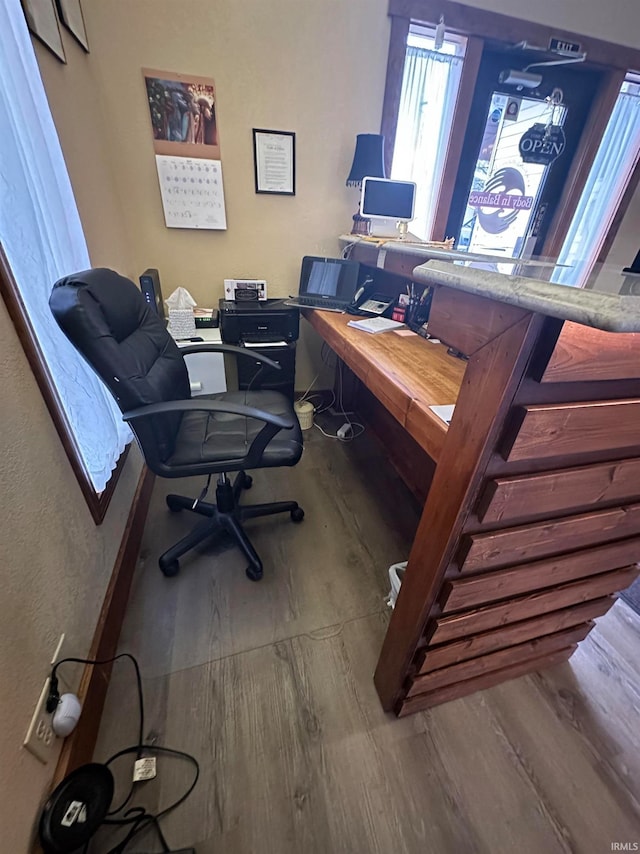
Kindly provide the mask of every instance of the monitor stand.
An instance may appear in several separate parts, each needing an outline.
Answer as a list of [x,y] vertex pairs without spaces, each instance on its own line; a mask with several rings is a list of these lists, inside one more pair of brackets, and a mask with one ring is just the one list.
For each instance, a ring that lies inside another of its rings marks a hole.
[[391,239],[398,239],[402,237],[402,233],[401,226],[404,226],[405,235],[409,225],[405,222],[399,222],[395,219],[391,218],[385,219],[381,218],[371,219],[370,232],[370,236],[377,237],[387,237]]
[[378,238],[387,238],[391,240],[404,240],[418,242],[423,242],[408,232],[408,221],[398,221],[394,219],[371,219],[370,232],[370,236]]

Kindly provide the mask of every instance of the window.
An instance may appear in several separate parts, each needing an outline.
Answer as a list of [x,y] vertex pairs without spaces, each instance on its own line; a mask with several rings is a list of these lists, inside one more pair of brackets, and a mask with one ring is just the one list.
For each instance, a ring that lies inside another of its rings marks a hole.
[[[587,118],[579,133],[574,134],[575,153],[570,174],[561,180],[557,170],[545,191],[550,197],[547,215],[530,223],[538,236],[536,252],[558,258],[574,217],[593,162],[624,78],[629,69],[640,70],[640,50],[582,34],[557,31],[552,24],[543,24],[446,0],[388,0],[388,13],[392,19],[381,129],[388,141],[387,151],[398,154],[389,165],[391,177],[414,179],[426,196],[419,203],[411,230],[423,238],[440,240],[452,235],[462,247],[472,224],[461,209],[461,182],[469,168],[468,133],[476,130],[477,108],[488,82],[483,64],[491,53],[521,50],[544,51],[554,37],[579,42],[586,53],[585,72],[600,75],[601,83],[585,89],[588,99],[582,105]],[[434,89],[418,88],[411,100],[411,75],[408,66],[412,62],[418,80],[420,61],[409,56],[415,47],[438,55],[442,64],[451,63],[450,81],[453,86],[458,76],[457,94],[440,100],[451,119],[421,122],[421,113],[434,99]],[[608,221],[609,230],[600,248],[601,257],[610,248],[637,184],[640,167],[637,163],[623,181],[618,210]],[[434,21],[443,20],[446,28],[445,42],[466,39],[464,50],[454,55],[443,50],[436,52],[433,45]],[[423,169],[421,145],[428,135],[437,140],[436,155],[427,153],[425,160],[431,166]],[[421,35],[431,38],[431,44],[420,44],[416,39]],[[463,52],[465,60],[461,69],[457,59]],[[463,219],[467,226],[467,233],[460,234]],[[618,185],[611,188],[618,194]]]
[[429,240],[435,214],[435,204],[443,171],[461,75],[466,40],[461,37],[447,37],[439,50],[435,50],[435,30],[414,23],[408,34],[391,178],[413,181],[417,184],[415,216],[410,228],[415,235]]
[[558,259],[559,264],[568,266],[554,270],[552,281],[582,287],[592,270],[631,175],[640,155],[640,78],[636,75],[628,75],[622,87],[582,193],[578,206]]
[[[103,492],[131,435],[114,402],[96,375],[82,360],[57,326],[49,310],[48,299],[53,283],[62,276],[91,266],[77,208],[33,48],[19,0],[0,0],[0,30],[2,37],[0,56],[0,240],[28,322],[39,351],[38,359],[47,365],[44,371],[54,388],[53,394],[61,410],[59,423],[69,428],[73,439],[64,445],[78,455],[79,466],[96,496]],[[6,295],[8,273],[4,270]],[[15,305],[10,310],[15,319]]]

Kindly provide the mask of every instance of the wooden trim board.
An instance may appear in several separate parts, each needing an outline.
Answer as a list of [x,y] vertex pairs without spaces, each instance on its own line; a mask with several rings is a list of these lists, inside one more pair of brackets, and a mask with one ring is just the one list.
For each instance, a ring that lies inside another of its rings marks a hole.
[[511,425],[507,428],[501,450],[505,461],[537,460],[593,452],[605,452],[612,449],[630,449],[629,457],[634,455],[631,451],[640,451],[640,399],[541,405],[516,407]]
[[23,299],[3,248],[0,243],[0,291],[32,372],[85,500],[96,525],[100,525],[104,518],[129,451],[129,444],[121,454],[105,488],[101,494],[97,494],[82,461],[75,435],[59,399],[59,395],[40,347],[35,331],[32,326]]
[[478,505],[478,520],[483,524],[502,523],[543,514],[548,517],[577,509],[581,507],[599,506],[608,502],[626,503],[640,499],[640,458],[627,459],[567,469],[562,469],[530,475],[519,475],[509,478],[497,478],[487,483]]
[[[116,654],[119,637],[142,539],[145,522],[149,507],[155,476],[147,467],[143,466],[124,531],[111,578],[106,593],[90,649],[86,657],[95,660],[110,658]],[[83,711],[76,729],[64,742],[54,774],[52,785],[54,787],[74,769],[92,760],[110,677],[112,665],[97,667],[86,665],[81,678],[78,695],[83,707]]]

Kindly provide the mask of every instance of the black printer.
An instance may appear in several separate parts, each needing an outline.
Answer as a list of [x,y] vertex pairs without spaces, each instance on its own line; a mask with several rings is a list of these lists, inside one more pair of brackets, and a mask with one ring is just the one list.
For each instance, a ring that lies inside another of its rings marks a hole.
[[245,342],[271,342],[278,341],[293,342],[299,338],[299,309],[286,305],[284,299],[268,299],[264,301],[256,301],[238,302],[221,299],[219,303],[220,313],[220,326],[222,339],[225,343],[238,344]]
[[280,365],[280,370],[265,367],[258,360],[242,358],[237,360],[238,386],[242,391],[253,388],[259,372],[259,388],[279,390],[293,401],[294,397],[296,341],[299,336],[299,309],[285,304],[284,299],[269,299],[265,301],[231,301],[220,299],[219,312],[221,336],[224,343],[239,345],[271,359]]

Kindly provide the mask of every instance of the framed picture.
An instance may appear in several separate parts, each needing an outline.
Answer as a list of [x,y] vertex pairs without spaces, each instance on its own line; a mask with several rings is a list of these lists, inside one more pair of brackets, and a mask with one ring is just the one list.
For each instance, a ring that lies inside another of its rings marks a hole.
[[255,192],[280,195],[295,195],[295,133],[261,129],[253,129],[254,164],[255,178]]
[[89,47],[83,15],[80,0],[56,0],[60,19],[63,24],[71,33],[87,53],[89,51]]
[[48,48],[62,61],[66,63],[66,58],[55,7],[54,0],[22,0],[22,4],[29,30]]

